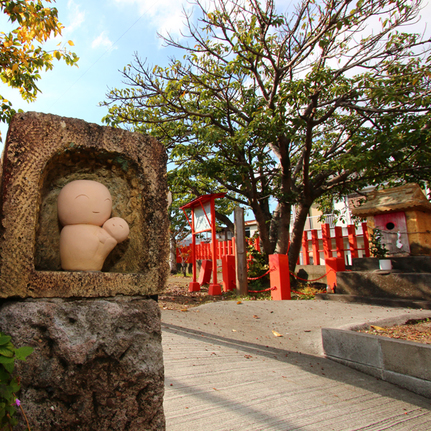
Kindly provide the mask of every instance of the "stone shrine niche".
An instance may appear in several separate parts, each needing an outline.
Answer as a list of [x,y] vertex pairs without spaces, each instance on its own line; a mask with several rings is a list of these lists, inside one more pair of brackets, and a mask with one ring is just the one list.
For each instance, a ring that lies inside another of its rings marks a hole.
[[[35,269],[41,271],[61,271],[59,248],[60,232],[62,227],[59,223],[57,215],[57,198],[64,186],[74,180],[91,180],[100,182],[108,188],[113,199],[112,217],[122,217],[133,227],[128,240],[117,245],[105,261],[102,272],[111,272],[130,273],[139,272],[139,265],[145,267],[147,257],[144,246],[149,242],[148,233],[148,228],[140,229],[145,223],[141,216],[147,209],[145,205],[145,189],[148,188],[143,181],[138,181],[138,169],[132,162],[120,154],[111,154],[104,152],[97,152],[86,149],[79,150],[72,148],[59,155],[55,155],[47,166],[46,172],[41,191],[41,201],[37,232],[36,233]],[[142,256],[138,261],[135,256]]]
[[[123,295],[145,295],[156,294],[162,290],[167,274],[168,234],[166,168],[166,154],[162,145],[151,137],[118,129],[90,124],[80,120],[32,112],[16,115],[11,122],[4,153],[1,191],[1,254],[0,267],[1,273],[0,297],[90,297]],[[129,238],[116,246],[106,259],[101,272],[63,271],[60,264],[59,242],[61,227],[57,215],[57,197],[63,187],[71,181],[81,179],[98,181],[108,188],[112,197],[112,217],[120,217],[126,220],[130,227]]]

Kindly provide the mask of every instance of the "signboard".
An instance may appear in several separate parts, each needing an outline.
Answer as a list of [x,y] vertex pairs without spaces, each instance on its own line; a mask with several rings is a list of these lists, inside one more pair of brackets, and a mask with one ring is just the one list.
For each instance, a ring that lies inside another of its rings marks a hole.
[[197,206],[194,210],[194,230],[196,233],[211,230],[211,202],[208,202],[202,206]]

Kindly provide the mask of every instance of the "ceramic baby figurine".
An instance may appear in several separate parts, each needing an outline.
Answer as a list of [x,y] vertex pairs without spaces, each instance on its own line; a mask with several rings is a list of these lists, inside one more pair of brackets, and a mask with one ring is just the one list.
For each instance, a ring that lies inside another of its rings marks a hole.
[[61,265],[64,270],[73,271],[100,271],[107,256],[118,243],[127,239],[129,232],[129,227],[126,221],[118,217],[110,218],[112,207],[112,200],[109,190],[102,184],[95,181],[85,180],[77,180],[69,183],[62,189],[58,197],[57,205],[59,220],[63,226],[60,237],[60,249]]

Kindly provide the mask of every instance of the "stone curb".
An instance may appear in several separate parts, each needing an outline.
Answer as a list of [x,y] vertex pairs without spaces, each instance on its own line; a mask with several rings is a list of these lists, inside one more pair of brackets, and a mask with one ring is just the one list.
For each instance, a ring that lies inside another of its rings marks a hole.
[[356,325],[339,329],[322,328],[322,339],[324,354],[328,358],[380,379],[397,385],[420,395],[431,398],[431,370],[429,366],[431,362],[431,345],[430,345],[356,332],[354,330],[367,328],[371,325],[386,326],[405,323],[408,319],[412,319],[412,314],[392,319],[387,319],[361,325]]

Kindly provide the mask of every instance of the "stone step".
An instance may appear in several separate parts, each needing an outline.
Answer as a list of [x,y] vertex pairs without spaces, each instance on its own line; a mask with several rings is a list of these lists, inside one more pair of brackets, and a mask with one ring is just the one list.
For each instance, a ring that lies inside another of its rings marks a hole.
[[404,308],[421,309],[431,310],[431,301],[420,300],[416,300],[393,298],[384,298],[368,297],[356,295],[340,294],[315,294],[315,300],[336,301],[350,303],[358,303],[388,307]]
[[393,271],[377,271],[373,272],[355,271],[337,272],[337,282],[336,293],[381,298],[389,298],[419,300],[426,300],[431,301],[431,273],[400,273]]
[[[411,273],[431,273],[431,256],[408,256],[404,257],[388,257],[392,263],[392,268],[399,271]],[[379,269],[379,258],[373,258],[352,258],[352,271],[371,271]]]

